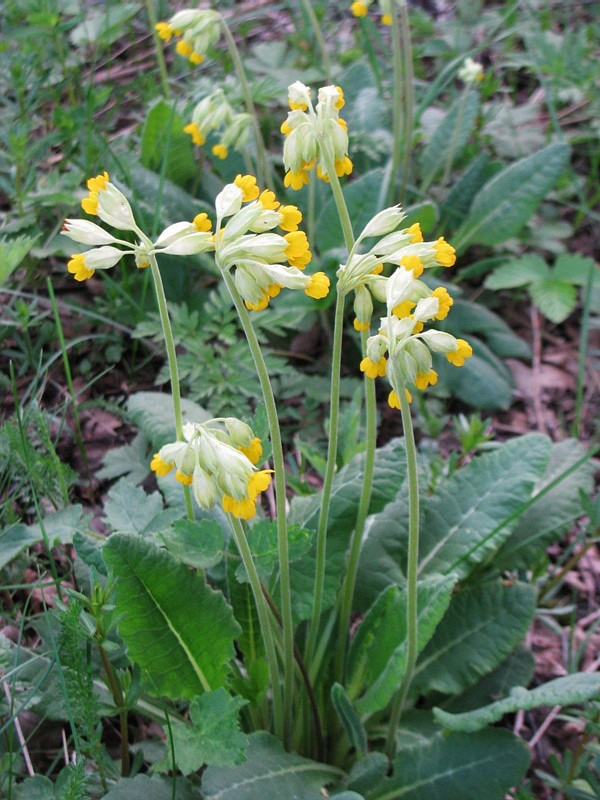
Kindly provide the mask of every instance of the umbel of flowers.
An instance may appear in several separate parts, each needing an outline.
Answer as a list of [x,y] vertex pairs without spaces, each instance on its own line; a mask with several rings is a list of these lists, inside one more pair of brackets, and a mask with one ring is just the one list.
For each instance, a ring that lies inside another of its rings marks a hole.
[[[367,15],[369,8],[372,4],[373,0],[356,0],[351,4],[350,9],[353,15],[358,18],[364,17]],[[382,15],[381,21],[385,25],[389,26],[392,24],[391,15],[391,3],[396,1],[394,0],[380,0],[379,5]]]
[[168,42],[174,37],[177,39],[176,50],[178,54],[189,59],[191,63],[196,65],[201,64],[205,57],[207,50],[218,41],[220,34],[220,13],[209,9],[186,9],[176,13],[166,22],[160,22],[156,25],[156,29],[161,39]]
[[344,105],[343,91],[340,87],[331,85],[319,89],[316,109],[312,103],[310,88],[297,81],[288,88],[288,100],[291,109],[280,130],[286,137],[283,153],[283,158],[286,171],[284,186],[299,189],[309,182],[309,171],[316,167],[317,176],[325,181],[329,180],[324,147],[329,149],[329,155],[337,176],[349,175],[354,167],[348,156],[348,137],[346,121],[339,117],[339,111]]
[[[176,468],[175,477],[182,484],[191,486],[193,494],[199,506],[205,510],[210,510],[220,501],[224,510],[238,518],[249,519],[255,516],[257,497],[271,484],[270,470],[256,470],[256,465],[262,454],[262,444],[247,424],[235,418],[212,419],[205,423],[188,423],[183,427],[184,440],[166,444],[154,455],[150,468],[160,476],[166,475]],[[224,423],[226,431],[220,424]]]
[[201,146],[205,143],[208,133],[212,130],[221,130],[219,143],[212,147],[213,154],[221,159],[225,159],[231,147],[239,151],[244,147],[248,140],[252,121],[250,114],[246,113],[235,113],[226,99],[222,89],[218,90],[204,98],[198,103],[193,112],[191,122],[183,128],[184,132],[191,135],[194,144]]

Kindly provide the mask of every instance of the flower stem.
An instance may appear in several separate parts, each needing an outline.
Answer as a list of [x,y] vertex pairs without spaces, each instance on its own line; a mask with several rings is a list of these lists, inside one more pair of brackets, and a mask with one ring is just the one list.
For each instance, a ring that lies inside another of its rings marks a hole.
[[273,455],[275,479],[278,543],[280,574],[281,605],[284,637],[284,717],[286,725],[285,741],[288,741],[288,730],[292,721],[294,678],[294,634],[291,604],[291,593],[286,514],[286,495],[285,472],[282,443],[277,411],[274,396],[265,361],[248,312],[230,274],[226,271],[222,271],[223,277],[235,305],[251,351],[261,386],[269,425]]
[[400,196],[403,200],[408,179],[408,173],[412,148],[412,144],[414,124],[414,98],[412,45],[410,31],[410,25],[406,0],[399,0],[401,20],[401,46],[404,62],[403,66],[404,100],[403,141],[402,166],[402,171]]
[[121,738],[121,773],[122,777],[128,777],[130,770],[128,735],[128,731],[127,710],[124,706],[124,699],[120,687],[105,649],[101,644],[98,644],[98,651],[103,665],[114,702],[119,714]]
[[[364,379],[366,406],[366,447],[363,483],[359,504],[355,529],[351,540],[347,570],[342,592],[342,601],[339,622],[335,673],[339,681],[343,682],[347,638],[361,545],[364,527],[370,504],[373,483],[376,440],[376,406],[375,381],[365,375]],[[361,336],[363,358],[366,357],[366,343],[369,336],[369,331],[362,331]]]
[[398,176],[402,155],[402,127],[403,81],[402,48],[396,0],[392,0],[390,4],[392,51],[393,65],[393,94],[392,115],[393,137],[392,165],[388,190],[388,205],[392,205],[395,201]]
[[241,57],[237,45],[225,20],[221,15],[221,23],[238,79],[242,90],[247,112],[251,116],[255,136],[257,159],[257,176],[261,185],[265,185],[273,191],[274,187],[265,147],[252,97],[245,73]]
[[164,95],[167,100],[171,100],[171,93],[168,81],[168,77],[164,55],[161,41],[156,29],[157,19],[153,3],[153,0],[146,0],[145,2],[150,25],[152,29],[156,58],[160,76],[161,86]]
[[[167,353],[170,377],[176,435],[178,441],[184,441],[180,388],[178,373],[177,359],[173,334],[170,322],[165,293],[155,253],[149,253],[149,260],[151,269]],[[187,515],[190,520],[194,520],[194,515],[189,486],[184,485],[183,488]]]
[[399,398],[405,439],[408,478],[409,482],[409,532],[407,578],[407,615],[406,619],[407,639],[407,661],[406,670],[400,687],[393,701],[386,745],[386,753],[391,760],[395,747],[395,736],[399,721],[413,677],[416,663],[418,630],[417,603],[418,554],[419,542],[419,496],[416,451],[412,421],[409,404],[403,382],[394,381],[392,385]]
[[322,31],[319,21],[313,8],[310,0],[302,0],[302,4],[309,18],[320,49],[327,82],[328,84],[332,84],[332,70],[331,63]]
[[282,740],[284,733],[284,720],[279,673],[279,669],[273,636],[270,623],[268,606],[263,593],[259,576],[255,566],[250,548],[241,521],[229,514],[234,538],[248,576],[256,605],[259,621],[264,642],[272,689],[275,733]]

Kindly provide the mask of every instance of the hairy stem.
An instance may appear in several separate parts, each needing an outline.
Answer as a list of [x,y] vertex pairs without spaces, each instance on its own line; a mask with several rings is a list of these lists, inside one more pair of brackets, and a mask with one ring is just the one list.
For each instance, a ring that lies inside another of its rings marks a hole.
[[279,672],[279,668],[272,631],[270,624],[268,606],[262,590],[260,579],[254,563],[251,551],[241,521],[229,514],[232,529],[236,544],[249,578],[256,606],[265,647],[265,651],[268,665],[272,690],[275,734],[282,740],[284,735],[284,721]]
[[[162,281],[155,254],[150,252],[149,257],[151,271],[153,279],[167,354],[170,377],[176,435],[178,441],[184,441],[180,388],[175,344],[169,317],[166,298]],[[183,488],[187,515],[190,520],[194,520],[194,515],[189,486],[184,485]]]
[[281,600],[284,641],[284,712],[286,724],[285,742],[289,740],[287,732],[291,725],[293,704],[294,636],[291,603],[291,593],[286,514],[286,492],[284,460],[280,428],[275,400],[265,361],[248,312],[231,276],[227,271],[222,271],[223,277],[235,305],[251,351],[261,386],[269,425],[273,455],[275,478],[276,501]]
[[407,466],[409,485],[409,533],[407,579],[407,665],[401,685],[393,701],[386,745],[386,752],[389,758],[393,757],[395,746],[395,736],[399,721],[413,677],[416,663],[418,630],[417,605],[418,552],[419,544],[419,503],[417,461],[413,427],[409,404],[403,382],[394,381],[392,385],[399,398],[405,439]]
[[257,163],[257,176],[261,185],[273,190],[274,186],[268,161],[265,147],[251,93],[239,51],[229,28],[223,17],[221,15],[221,23],[235,69],[242,91],[247,112],[251,116],[256,143]]

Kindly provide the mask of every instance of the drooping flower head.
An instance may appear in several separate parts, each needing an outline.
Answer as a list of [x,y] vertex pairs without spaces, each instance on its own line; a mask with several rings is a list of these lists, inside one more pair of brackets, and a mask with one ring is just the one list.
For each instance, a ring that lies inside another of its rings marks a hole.
[[468,87],[482,81],[484,73],[483,66],[479,63],[474,61],[471,57],[466,58],[458,72],[458,76]]
[[[233,183],[226,185],[216,199],[217,229],[215,236],[215,254],[219,269],[233,274],[236,287],[248,309],[255,311],[263,310],[282,288],[303,289],[308,296],[315,298],[325,297],[329,289],[329,278],[321,272],[306,276],[303,271],[312,258],[306,234],[298,229],[303,215],[294,205],[281,205],[270,190],[259,191],[254,175],[238,175]],[[279,227],[285,234],[273,232]]]
[[197,65],[202,63],[209,48],[219,40],[221,16],[218,12],[208,9],[186,9],[176,13],[166,22],[160,22],[155,26],[160,38],[167,42],[173,37],[177,38],[176,50],[178,54],[189,59],[192,64]]
[[342,89],[337,86],[326,86],[319,89],[316,108],[312,105],[311,90],[298,80],[288,88],[288,99],[291,110],[281,128],[286,137],[283,154],[286,171],[284,186],[299,189],[309,182],[309,171],[316,167],[317,176],[326,181],[330,181],[324,155],[324,148],[328,150],[337,176],[350,175],[353,165],[348,156],[348,138],[346,121],[339,117],[339,112],[345,103]]
[[[366,16],[373,0],[354,0],[351,5],[350,9],[353,15],[358,18],[362,18]],[[392,24],[391,15],[391,3],[396,1],[394,0],[380,0],[379,5],[382,16],[381,20],[383,24],[389,26]]]
[[230,148],[241,150],[248,141],[251,122],[251,116],[246,113],[235,113],[226,99],[222,89],[218,90],[202,99],[196,106],[192,115],[192,121],[183,128],[184,132],[191,135],[194,144],[201,146],[205,143],[208,133],[212,130],[220,130],[219,143],[213,146],[212,151],[214,155],[222,159],[226,158]]
[[164,445],[154,456],[151,462],[151,469],[159,476],[167,475],[175,468],[175,477],[181,483],[190,487],[198,505],[205,510],[211,510],[220,499],[224,511],[247,520],[255,516],[258,495],[267,489],[271,481],[270,470],[257,470],[256,465],[262,455],[262,444],[247,424],[235,418],[211,419],[204,423],[188,423],[183,428],[184,440]]

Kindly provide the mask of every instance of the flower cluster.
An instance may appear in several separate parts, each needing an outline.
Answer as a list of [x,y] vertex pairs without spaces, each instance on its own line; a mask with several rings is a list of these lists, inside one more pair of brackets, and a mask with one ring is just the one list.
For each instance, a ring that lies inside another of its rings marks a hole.
[[[220,498],[223,509],[238,518],[251,519],[256,514],[256,504],[259,494],[267,489],[271,481],[270,470],[257,470],[256,465],[262,455],[262,445],[249,426],[236,418],[212,419],[205,423],[188,423],[183,427],[184,440],[166,444],[154,456],[151,462],[151,468],[158,476],[164,476],[176,468],[175,478],[181,483],[192,487],[193,494],[199,506],[205,510],[211,510]],[[219,423],[224,423],[225,431]]]
[[333,85],[319,88],[316,109],[313,107],[310,88],[298,81],[288,87],[288,99],[291,110],[281,128],[286,137],[283,154],[286,171],[284,186],[299,189],[309,182],[309,171],[316,166],[317,177],[329,182],[329,177],[326,163],[327,159],[333,164],[337,176],[350,175],[353,165],[348,156],[348,135],[346,121],[339,117],[339,111],[345,104],[342,88]]
[[[374,0],[355,0],[351,5],[350,9],[353,15],[358,18],[365,17],[373,1]],[[380,0],[379,4],[382,14],[382,24],[389,26],[392,24],[391,11],[391,3],[396,1],[394,0]]]
[[195,65],[201,64],[209,47],[213,45],[218,41],[220,34],[220,13],[209,9],[186,9],[178,12],[171,17],[168,22],[160,22],[155,26],[160,38],[167,42],[174,36],[179,39],[176,45],[177,54],[188,58],[191,63]]
[[[235,268],[234,282],[248,309],[255,311],[263,310],[282,288],[303,289],[308,296],[319,299],[326,296],[329,289],[329,278],[321,272],[306,276],[303,271],[312,258],[305,232],[297,230],[302,218],[301,212],[293,205],[281,205],[270,190],[260,191],[255,177],[238,175],[234,182],[225,186],[215,201],[217,216],[217,232],[215,236],[215,255],[218,266],[225,272]],[[277,227],[285,231],[284,236],[271,231]],[[221,228],[221,222],[227,218],[227,222]]]
[[467,86],[471,86],[481,81],[484,75],[483,68],[481,64],[468,57],[466,58],[458,72],[458,76]]
[[211,225],[206,213],[198,214],[192,223],[180,222],[166,228],[153,243],[138,226],[127,198],[109,179],[108,173],[104,172],[86,181],[89,192],[81,204],[84,211],[92,216],[98,216],[102,221],[116,229],[134,232],[140,241],[133,243],[117,238],[95,223],[86,220],[66,219],[62,229],[63,234],[74,241],[93,246],[90,250],[74,255],[68,263],[68,270],[78,282],[92,277],[96,269],[108,269],[114,267],[125,254],[133,254],[137,268],[149,267],[149,257],[157,253],[184,255],[196,254],[214,249],[214,241],[210,231]]
[[235,113],[225,98],[223,90],[219,89],[201,100],[194,109],[191,122],[183,128],[184,132],[190,134],[194,143],[200,147],[204,144],[209,131],[222,128],[219,143],[212,147],[213,154],[221,159],[225,159],[231,147],[237,150],[242,149],[248,140],[251,123],[251,116],[246,113]]

